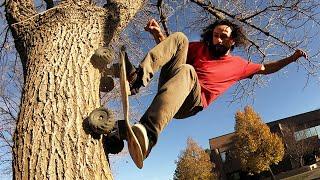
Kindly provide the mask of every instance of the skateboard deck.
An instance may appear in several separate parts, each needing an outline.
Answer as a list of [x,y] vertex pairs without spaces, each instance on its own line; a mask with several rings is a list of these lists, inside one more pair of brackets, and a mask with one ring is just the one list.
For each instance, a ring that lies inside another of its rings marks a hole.
[[132,130],[129,118],[129,100],[128,96],[130,95],[130,90],[128,81],[127,81],[125,61],[125,48],[121,47],[119,62],[120,68],[120,86],[122,103],[125,122],[127,139],[128,149],[131,157],[137,167],[141,169],[143,166],[143,160],[144,160],[141,148],[137,138]]

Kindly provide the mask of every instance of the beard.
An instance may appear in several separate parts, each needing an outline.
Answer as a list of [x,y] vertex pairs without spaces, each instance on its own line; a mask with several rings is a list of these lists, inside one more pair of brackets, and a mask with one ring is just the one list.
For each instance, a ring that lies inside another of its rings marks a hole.
[[226,53],[232,48],[225,45],[220,44],[214,45],[215,44],[210,44],[209,47],[210,52],[211,52],[213,57],[218,58],[223,56],[226,55]]

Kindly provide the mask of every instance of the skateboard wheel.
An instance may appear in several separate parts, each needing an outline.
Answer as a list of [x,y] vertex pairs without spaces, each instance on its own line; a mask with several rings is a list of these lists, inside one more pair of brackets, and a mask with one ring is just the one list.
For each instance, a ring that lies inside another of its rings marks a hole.
[[124,141],[119,138],[118,136],[114,135],[112,136],[105,136],[104,139],[104,146],[106,151],[111,154],[116,154],[120,153],[123,149],[124,147]]
[[100,82],[100,91],[103,92],[110,92],[115,86],[113,78],[112,78],[108,76],[104,77],[101,77]]
[[107,134],[113,129],[115,125],[114,116],[112,111],[104,108],[97,108],[91,112],[88,118],[88,123],[90,127],[95,133],[100,134]]
[[91,58],[91,61],[94,67],[99,68],[97,69],[102,69],[112,62],[114,58],[114,51],[113,49],[109,47],[105,48],[106,47],[102,47],[96,50],[95,51]]

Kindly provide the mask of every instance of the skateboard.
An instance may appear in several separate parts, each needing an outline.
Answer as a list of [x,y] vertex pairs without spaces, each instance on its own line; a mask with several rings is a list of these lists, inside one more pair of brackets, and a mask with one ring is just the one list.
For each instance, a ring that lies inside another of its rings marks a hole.
[[[90,129],[95,133],[104,135],[104,146],[107,152],[113,154],[120,153],[124,146],[124,140],[126,140],[128,145],[128,149],[131,157],[137,167],[141,169],[143,167],[143,163],[144,157],[139,143],[137,138],[132,130],[129,118],[129,100],[130,90],[126,75],[126,70],[125,59],[127,56],[125,51],[125,47],[123,46],[120,51],[119,57],[119,61],[118,74],[113,77],[119,77],[121,97],[123,112],[124,120],[115,121],[112,111],[104,108],[98,108],[92,111],[88,117],[89,125]],[[114,69],[112,72],[116,72]]]

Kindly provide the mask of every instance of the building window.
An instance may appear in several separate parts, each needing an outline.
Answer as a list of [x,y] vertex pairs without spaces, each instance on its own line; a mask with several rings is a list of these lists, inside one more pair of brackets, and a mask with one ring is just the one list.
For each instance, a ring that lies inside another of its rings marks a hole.
[[226,161],[226,152],[221,152],[220,155],[221,159],[223,163]]
[[311,127],[313,128],[310,128],[310,134],[311,136],[310,137],[319,135],[317,133],[317,131],[315,127]]
[[296,141],[301,141],[299,140],[310,138],[308,137],[318,136],[319,140],[320,138],[320,125],[318,126],[309,128],[295,132],[294,133],[294,134]]
[[306,129],[305,128],[305,133],[307,138],[310,137],[311,137],[311,133],[310,128]]
[[320,125],[318,126],[315,127],[319,140],[320,138]]
[[299,141],[306,138],[304,131],[298,131],[294,133],[295,139],[297,141]]

